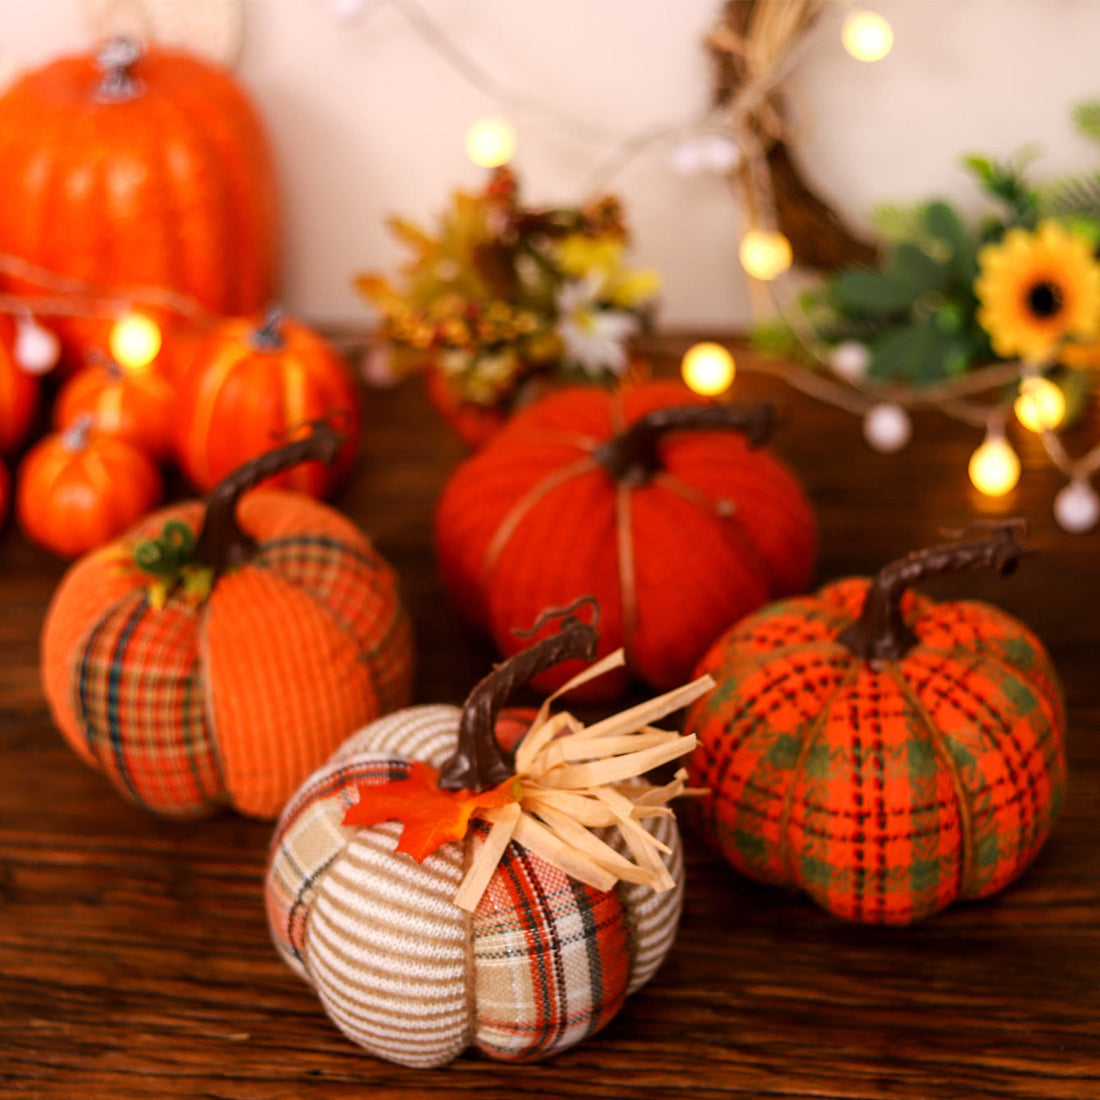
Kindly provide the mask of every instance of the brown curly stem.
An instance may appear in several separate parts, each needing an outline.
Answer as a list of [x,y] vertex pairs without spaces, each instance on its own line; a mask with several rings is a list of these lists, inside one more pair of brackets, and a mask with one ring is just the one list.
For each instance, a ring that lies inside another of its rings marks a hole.
[[464,705],[459,727],[457,749],[442,771],[438,786],[446,789],[480,791],[499,785],[515,773],[510,755],[500,746],[495,733],[497,715],[513,692],[541,672],[568,659],[579,658],[592,661],[595,657],[598,636],[594,627],[568,614],[563,620],[558,634],[544,639],[498,665],[472,689]]
[[918,638],[903,619],[900,603],[906,589],[930,577],[976,568],[993,568],[1003,576],[1012,573],[1024,551],[1020,538],[1024,533],[1024,521],[1012,520],[995,526],[988,538],[962,542],[942,544],[912,553],[885,566],[874,578],[865,598],[860,617],[839,633],[838,640],[860,659],[897,661],[917,644]]
[[267,307],[262,326],[251,334],[249,338],[249,344],[254,350],[271,352],[279,350],[285,345],[285,338],[281,327],[284,315],[284,311],[281,306],[273,304]]
[[620,484],[643,485],[664,467],[660,453],[660,442],[667,432],[683,430],[737,430],[745,433],[752,447],[760,446],[768,439],[773,423],[773,408],[768,402],[746,407],[690,405],[661,408],[647,414],[593,452],[593,457],[612,479]]
[[239,526],[236,513],[240,496],[263,480],[306,461],[319,460],[328,463],[333,462],[346,438],[326,421],[313,423],[311,435],[260,455],[238,468],[215,487],[207,502],[203,524],[195,547],[195,560],[219,573],[247,562],[255,553],[257,542]]
[[103,75],[95,92],[95,99],[106,102],[122,102],[136,98],[143,90],[142,82],[131,72],[142,55],[141,46],[133,39],[123,36],[110,39],[102,46],[96,57],[96,64],[102,70]]

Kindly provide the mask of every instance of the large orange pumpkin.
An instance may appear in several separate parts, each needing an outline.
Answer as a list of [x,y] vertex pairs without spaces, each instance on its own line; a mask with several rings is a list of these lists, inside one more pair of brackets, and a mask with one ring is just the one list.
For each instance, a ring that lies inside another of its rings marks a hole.
[[309,462],[281,473],[272,483],[318,496],[327,495],[346,474],[354,461],[359,427],[358,391],[348,363],[324,338],[302,323],[284,317],[272,309],[262,317],[228,318],[218,323],[198,344],[179,386],[179,462],[186,475],[197,488],[207,492],[239,465],[306,431],[317,420],[339,418],[346,439],[333,466]]
[[703,832],[733,866],[759,880],[805,890],[820,904],[838,916],[871,923],[908,923],[934,913],[955,900],[988,897],[1019,875],[1044,844],[1062,801],[1065,780],[1064,707],[1057,676],[1041,643],[1022,623],[995,607],[967,599],[937,603],[908,587],[946,571],[984,566],[1010,571],[1022,551],[1014,529],[1006,525],[988,537],[929,548],[885,567],[875,578],[838,581],[809,596],[778,602],[742,620],[718,640],[699,666],[718,686],[689,710],[684,723],[700,740],[690,766],[692,781],[709,789],[698,814]]
[[[96,56],[61,57],[21,78],[0,97],[0,250],[45,271],[44,276],[29,267],[7,286],[28,293],[65,294],[69,277],[103,292],[151,309],[176,306],[166,293],[141,293],[141,287],[174,293],[215,314],[243,313],[261,307],[277,289],[279,225],[273,159],[263,127],[247,94],[229,72],[189,54],[150,48],[143,56],[116,40]],[[65,323],[63,331],[70,353],[107,348],[108,320]]]
[[[685,681],[701,655],[728,624],[776,596],[802,590],[809,582],[815,556],[815,525],[807,499],[793,474],[764,448],[751,446],[739,430],[767,430],[766,406],[751,411],[713,405],[675,382],[654,382],[612,393],[581,386],[547,396],[514,416],[483,449],[461,465],[443,491],[435,522],[440,571],[456,607],[475,625],[488,628],[501,652],[514,654],[525,642],[515,632],[528,629],[545,608],[569,606],[582,596],[594,596],[601,609],[601,653],[625,647],[629,673],[660,689]],[[621,671],[582,689],[589,701],[620,695],[627,682]],[[540,691],[556,686],[576,669],[562,666],[534,681]]]
[[62,581],[48,609],[42,640],[42,670],[45,692],[55,721],[74,750],[90,764],[103,770],[123,795],[150,810],[175,817],[196,817],[228,804],[247,816],[274,817],[297,784],[358,726],[408,701],[411,682],[411,631],[392,572],[358,528],[341,514],[299,493],[251,487],[285,463],[335,457],[340,440],[323,426],[309,437],[263,456],[224,481],[205,506],[193,501],[164,509],[107,546],[75,563]]
[[0,454],[11,454],[23,444],[33,423],[39,395],[39,380],[24,368],[15,357],[16,323],[9,314],[0,313]]

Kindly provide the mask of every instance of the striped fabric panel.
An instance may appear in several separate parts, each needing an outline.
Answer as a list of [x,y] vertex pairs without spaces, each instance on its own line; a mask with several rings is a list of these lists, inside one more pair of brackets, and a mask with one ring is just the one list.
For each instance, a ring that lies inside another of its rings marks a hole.
[[[597,891],[571,878],[514,842],[510,844],[473,917],[476,1015],[474,1042],[485,1053],[502,1060],[535,1060],[565,1049],[599,1030],[613,1018],[625,999],[631,964],[631,947],[623,905],[617,893]],[[487,826],[477,825],[478,835],[487,835]]]
[[184,601],[171,600],[160,612],[151,609],[142,590],[119,602],[94,628],[79,651],[73,674],[73,709],[93,756],[118,789],[135,803],[161,813],[183,817],[202,815],[225,801],[225,788],[207,726],[204,691],[197,648],[197,611]]
[[331,758],[332,765],[347,760],[364,753],[369,753],[422,761],[438,769],[442,768],[456,748],[461,709],[450,705],[437,704],[409,707],[378,719],[347,739]]
[[466,915],[451,901],[463,874],[463,844],[448,843],[420,864],[394,850],[401,826],[391,823],[357,831],[340,859],[320,882],[309,919],[303,957],[310,977],[328,1014],[343,1032],[374,1055],[411,1067],[433,1067],[452,1061],[467,1046],[468,1020],[466,977]]
[[411,694],[412,662],[412,628],[399,596],[394,572],[366,541],[358,548],[334,537],[298,535],[264,542],[254,564],[274,570],[328,608],[343,630],[352,637],[371,668],[383,714],[408,704]]

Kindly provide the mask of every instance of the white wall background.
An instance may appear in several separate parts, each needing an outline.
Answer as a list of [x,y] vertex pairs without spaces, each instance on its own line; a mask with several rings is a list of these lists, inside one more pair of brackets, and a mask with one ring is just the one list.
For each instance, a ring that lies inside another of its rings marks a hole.
[[[355,271],[392,270],[403,256],[383,224],[390,212],[430,221],[456,186],[476,187],[483,173],[466,160],[462,139],[471,120],[505,109],[517,122],[519,146],[515,162],[530,200],[580,201],[618,142],[694,119],[709,100],[708,67],[701,43],[719,5],[706,0],[416,0],[440,28],[510,95],[504,104],[457,73],[396,8],[381,2],[350,23],[337,15],[339,0],[211,0],[212,8],[242,3],[244,36],[235,70],[256,101],[275,144],[285,202],[286,267],[283,293],[288,309],[318,322],[365,322],[370,313],[349,286]],[[970,150],[1006,158],[1028,142],[1040,143],[1035,178],[1100,167],[1100,150],[1072,133],[1068,109],[1079,99],[1100,95],[1100,0],[866,0],[893,23],[896,46],[887,59],[870,65],[855,61],[840,48],[839,27],[849,5],[834,0],[790,80],[802,134],[796,146],[807,178],[854,225],[861,226],[874,203],[946,195],[973,211],[981,205],[958,160]],[[679,176],[669,166],[669,144],[657,143],[610,178],[610,186],[624,197],[635,236],[635,262],[660,269],[665,281],[660,320],[665,328],[732,328],[750,321],[749,295],[736,260],[738,214],[732,189],[720,176]],[[97,0],[0,0],[0,67],[6,74],[91,45],[86,12]],[[521,96],[564,120],[576,119],[607,136],[595,142],[513,100]],[[158,0],[197,12],[208,0]]]

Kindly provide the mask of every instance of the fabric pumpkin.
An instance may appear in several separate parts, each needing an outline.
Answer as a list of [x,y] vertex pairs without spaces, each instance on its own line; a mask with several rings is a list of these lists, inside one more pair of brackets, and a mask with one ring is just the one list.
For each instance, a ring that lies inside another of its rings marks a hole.
[[[386,786],[400,787],[417,767],[439,769],[442,784],[482,789],[481,774],[531,788],[521,768],[523,747],[546,718],[499,711],[499,700],[482,710],[475,690],[465,707],[421,705],[382,718],[348,740],[324,767],[310,777],[288,804],[275,833],[266,879],[267,911],[275,945],[292,969],[314,986],[327,1013],[346,1035],[377,1056],[409,1066],[442,1066],[471,1046],[496,1059],[529,1061],[548,1057],[594,1034],[614,1017],[625,998],[653,977],[674,939],[682,901],[683,864],[675,818],[667,810],[647,825],[662,880],[657,888],[637,880],[593,886],[566,872],[517,838],[490,852],[507,810],[486,810],[493,823],[480,819],[418,862],[402,850],[405,825],[392,821],[363,827],[347,821]],[[610,852],[619,861],[631,850],[619,831],[602,829]],[[487,858],[483,893],[463,900],[465,884]],[[691,740],[668,733],[664,759],[676,758]],[[511,765],[493,770],[508,755],[501,750],[530,726]],[[659,790],[637,779],[633,795],[645,803]],[[480,751],[470,748],[471,712],[476,715]],[[512,659],[481,684],[512,673]],[[663,700],[652,714],[666,714],[675,701]],[[682,771],[674,792],[682,791]]]
[[54,425],[59,430],[64,430],[82,416],[90,417],[98,434],[114,436],[128,442],[158,461],[166,459],[175,452],[177,401],[174,386],[153,367],[124,368],[113,362],[107,361],[89,365],[73,375],[62,385],[54,404]]
[[16,323],[9,314],[0,314],[0,454],[10,455],[18,450],[26,440],[34,419],[39,397],[39,383],[37,378],[23,368],[15,356],[16,334]]
[[230,318],[218,323],[199,345],[180,385],[180,463],[188,479],[201,491],[208,491],[236,467],[287,439],[307,431],[314,420],[339,418],[346,439],[332,467],[314,461],[280,473],[272,484],[323,497],[332,491],[354,463],[359,427],[358,392],[347,363],[326,340],[305,325],[286,318],[276,309],[262,317]]
[[700,806],[700,826],[719,852],[737,869],[761,881],[800,888],[835,915],[866,922],[904,924],[937,912],[956,900],[988,897],[1008,884],[1032,861],[1048,836],[1064,795],[1064,706],[1057,677],[1043,646],[1022,623],[995,607],[974,601],[935,602],[908,587],[940,572],[978,566],[1013,567],[1021,549],[1011,526],[988,538],[932,548],[887,566],[873,579],[846,579],[826,586],[814,595],[776,603],[743,620],[716,642],[699,667],[717,680],[716,690],[691,708],[684,722],[701,740],[690,767],[692,781],[711,790]]
[[411,631],[391,570],[351,521],[307,496],[281,490],[247,489],[285,463],[335,456],[341,441],[330,429],[318,428],[310,438],[271,452],[225,481],[206,504],[186,502],[150,516],[117,541],[73,564],[53,596],[41,638],[43,682],[53,718],[78,755],[104,772],[126,798],[157,813],[180,817],[200,817],[226,804],[251,817],[274,818],[298,783],[361,724],[409,701],[411,674]]
[[124,441],[96,433],[88,417],[80,417],[67,430],[44,437],[26,453],[17,471],[16,507],[20,526],[32,541],[66,558],[86,553],[122,533],[158,504],[163,494],[163,482],[156,466],[145,454]]
[[[41,280],[32,270],[8,289],[57,295],[48,276],[78,279],[101,293],[116,289],[166,319],[179,311],[173,292],[188,304],[216,315],[242,314],[261,307],[275,293],[278,270],[279,213],[274,161],[264,129],[247,93],[228,71],[186,53],[151,48],[144,53],[116,40],[96,55],[59,58],[19,78],[0,98],[0,249],[44,270]],[[106,349],[110,322],[81,319],[58,325],[71,354]]]
[[[528,629],[544,607],[565,607],[588,594],[600,604],[603,653],[624,645],[629,673],[662,689],[687,679],[700,656],[727,625],[776,596],[801,591],[809,584],[816,553],[815,525],[809,504],[795,477],[775,457],[728,429],[740,422],[746,431],[767,430],[762,408],[749,412],[716,406],[676,383],[656,382],[612,393],[581,386],[554,393],[515,415],[490,443],[459,467],[443,491],[436,518],[437,557],[452,602],[471,623],[488,629],[503,654],[515,653],[524,643],[514,631]],[[612,699],[626,688],[626,671],[586,688],[588,699]],[[574,671],[562,667],[539,679],[535,687],[549,691]]]

